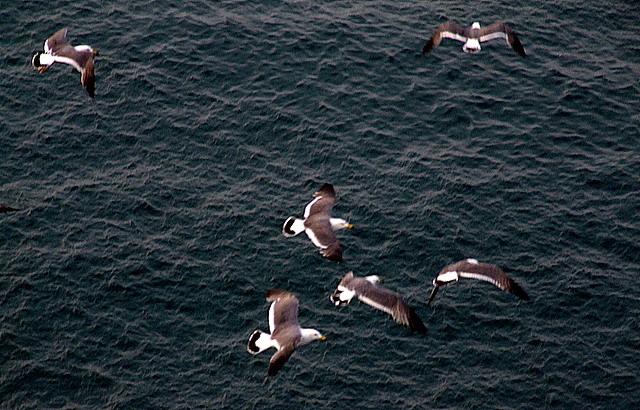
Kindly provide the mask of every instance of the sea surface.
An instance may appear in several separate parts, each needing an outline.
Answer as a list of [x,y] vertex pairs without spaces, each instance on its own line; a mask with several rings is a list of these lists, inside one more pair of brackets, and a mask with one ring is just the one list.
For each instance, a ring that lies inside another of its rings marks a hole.
[[[88,1],[1,1],[2,50],[0,69],[0,203],[21,210],[0,215],[0,408],[305,408],[640,408],[640,45],[638,1],[597,2],[580,0],[454,1]],[[266,376],[272,350],[252,357],[245,346],[254,329],[268,330],[266,289],[282,287],[299,296],[301,326],[317,328],[329,339],[299,348],[276,378]],[[326,261],[306,237],[285,238],[280,231],[287,216],[301,216],[312,195],[325,181],[334,184],[338,198],[333,214],[349,220],[356,228],[337,233],[344,247],[344,263]],[[424,320],[429,332],[420,336],[359,301],[337,309],[328,297],[350,269],[358,276],[377,274],[385,279],[384,287],[401,294]],[[420,51],[435,29],[449,18],[462,24],[508,21],[529,54],[523,59],[500,40],[485,44],[479,55],[464,54],[459,43],[447,39],[425,57]],[[57,64],[40,76],[30,62],[47,38],[65,26],[72,45],[89,44],[96,50],[96,100],[89,99],[74,68]],[[433,279],[443,266],[467,258],[499,265],[529,292],[532,301],[523,301],[484,282],[467,280],[442,290],[432,305],[427,305]]]

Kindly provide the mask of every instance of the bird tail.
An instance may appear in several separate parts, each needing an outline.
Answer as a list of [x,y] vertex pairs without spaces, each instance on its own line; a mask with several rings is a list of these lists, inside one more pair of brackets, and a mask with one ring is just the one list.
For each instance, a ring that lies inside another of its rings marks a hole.
[[304,224],[304,220],[298,219],[294,217],[289,217],[285,222],[283,226],[283,231],[284,236],[289,237],[295,236],[299,234],[305,230]]
[[342,292],[342,291],[337,289],[331,296],[330,298],[333,303],[337,306],[340,306],[345,304],[349,302],[346,302],[341,300],[340,296]]
[[35,54],[32,59],[32,63],[33,67],[37,69],[38,68],[42,66],[42,65],[40,62],[40,55],[43,54],[39,52]]
[[355,296],[355,292],[347,289],[341,286],[339,286],[330,297],[331,301],[337,306],[343,306],[349,303],[354,296]]
[[257,354],[271,347],[272,347],[271,335],[263,332],[259,330],[255,330],[252,334],[249,339],[247,347],[248,352],[253,354]]

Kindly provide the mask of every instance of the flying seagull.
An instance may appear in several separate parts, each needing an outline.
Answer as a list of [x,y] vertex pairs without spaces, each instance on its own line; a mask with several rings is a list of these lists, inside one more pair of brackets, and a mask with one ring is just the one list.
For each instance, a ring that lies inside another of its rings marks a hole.
[[71,65],[77,69],[81,74],[81,82],[91,98],[94,98],[95,90],[94,61],[94,56],[98,55],[98,51],[92,49],[89,45],[71,46],[68,42],[66,37],[67,31],[66,27],[46,40],[44,44],[44,53],[40,52],[36,53],[32,60],[32,65],[37,69],[40,74],[44,73],[50,66],[57,62]]
[[254,355],[272,347],[278,350],[271,358],[268,375],[273,376],[285,365],[296,348],[315,340],[327,340],[317,329],[301,328],[298,323],[298,299],[292,294],[282,289],[270,289],[267,293],[267,301],[272,302],[269,311],[269,326],[271,334],[267,334],[259,330],[254,331],[249,339],[247,350]]
[[10,207],[11,206],[1,205],[0,206],[0,213],[5,213],[18,211],[18,209]]
[[320,253],[326,258],[332,261],[342,262],[342,248],[334,232],[336,230],[347,228],[352,229],[353,225],[340,218],[331,218],[331,212],[336,200],[336,195],[332,184],[325,183],[321,187],[314,195],[315,199],[306,206],[304,213],[304,219],[298,219],[294,217],[289,217],[285,222],[283,226],[283,234],[287,237],[292,237],[304,232],[316,246],[320,248]]
[[353,272],[349,272],[344,277],[331,297],[332,302],[337,306],[348,304],[355,295],[359,300],[375,308],[383,311],[391,315],[395,321],[417,332],[424,333],[427,329],[420,318],[410,306],[398,295],[377,285],[380,279],[377,275],[373,275],[362,278],[354,277]]
[[432,302],[440,287],[445,287],[456,282],[461,278],[473,278],[489,282],[503,290],[511,293],[526,301],[531,300],[524,289],[503,272],[501,268],[492,264],[480,263],[474,259],[467,259],[444,267],[433,281],[434,288],[429,298],[428,305]]
[[495,23],[485,27],[481,28],[479,22],[474,22],[470,28],[465,28],[452,21],[450,21],[441,25],[427,42],[422,50],[422,54],[426,54],[433,48],[438,46],[443,38],[448,38],[464,42],[463,51],[470,53],[478,53],[481,49],[480,43],[486,41],[498,38],[506,39],[507,43],[519,54],[524,57],[526,54],[523,46],[516,34],[512,29],[503,22]]

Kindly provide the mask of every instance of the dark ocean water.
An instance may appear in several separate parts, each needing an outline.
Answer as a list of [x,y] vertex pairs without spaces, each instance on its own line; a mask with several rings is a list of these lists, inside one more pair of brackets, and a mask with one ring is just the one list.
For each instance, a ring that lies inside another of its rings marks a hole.
[[[640,408],[640,36],[637,31],[640,3],[575,1],[456,2],[452,1],[176,1],[88,2],[1,2],[0,10],[3,56],[0,68],[0,202],[22,210],[0,216],[0,406],[4,408],[301,408],[515,408]],[[254,329],[268,330],[266,288],[285,287],[300,297],[300,324],[321,330],[330,339],[300,348],[277,377],[267,378],[269,351],[253,357],[246,352],[246,340]],[[306,238],[285,238],[280,231],[286,217],[299,214],[323,182],[333,182],[339,198],[333,213],[352,221],[357,229],[338,234],[344,245],[344,264],[326,262]],[[359,276],[378,274],[414,307],[429,329],[426,335],[417,335],[358,301],[338,310],[327,298],[349,269]],[[479,55],[464,54],[460,43],[445,41],[426,57],[419,54],[425,40],[447,18],[465,24],[506,20],[518,33],[529,55],[523,59],[499,41],[485,45]],[[49,35],[68,26],[71,43],[97,48],[95,102],[88,97],[71,67],[56,66],[40,76],[29,63]],[[444,265],[469,257],[500,265],[526,289],[533,300],[526,303],[485,283],[467,280],[440,292],[433,305],[427,306],[432,279]]]

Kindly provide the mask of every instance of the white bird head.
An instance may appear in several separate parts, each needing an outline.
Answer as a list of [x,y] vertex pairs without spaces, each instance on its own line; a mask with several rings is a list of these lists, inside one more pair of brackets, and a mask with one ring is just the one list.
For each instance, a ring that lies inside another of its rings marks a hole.
[[318,330],[309,328],[307,329],[301,329],[301,338],[300,345],[303,345],[315,340],[326,340],[326,336],[322,335]]
[[38,69],[39,73],[42,73],[48,69],[55,61],[52,55],[45,53],[37,52],[32,59],[32,64],[35,69]]
[[342,218],[330,218],[330,221],[332,228],[334,231],[342,229],[351,229],[355,227]]
[[364,278],[373,284],[382,283],[382,279],[377,275],[371,275],[366,277]]

